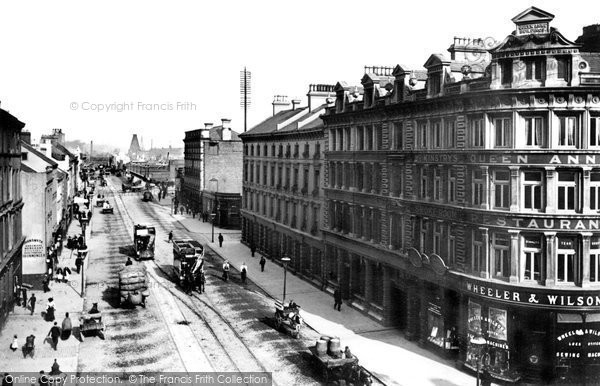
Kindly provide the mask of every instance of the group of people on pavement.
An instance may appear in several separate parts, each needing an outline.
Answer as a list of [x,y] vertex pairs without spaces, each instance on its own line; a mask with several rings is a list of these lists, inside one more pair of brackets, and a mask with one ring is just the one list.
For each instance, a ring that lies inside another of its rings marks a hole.
[[[38,385],[42,386],[51,385],[58,385],[65,384],[67,375],[62,372],[56,358],[55,358],[50,371],[47,375],[43,369],[39,373],[39,378],[37,379]],[[2,386],[8,386],[13,385],[18,378],[13,377],[10,373],[4,372],[2,376]]]

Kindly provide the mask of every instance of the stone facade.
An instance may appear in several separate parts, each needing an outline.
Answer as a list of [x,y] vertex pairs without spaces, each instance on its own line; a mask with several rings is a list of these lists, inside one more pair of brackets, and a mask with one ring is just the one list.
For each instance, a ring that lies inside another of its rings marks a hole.
[[14,307],[16,300],[18,287],[22,282],[22,246],[23,242],[22,229],[22,214],[23,202],[21,193],[20,178],[21,161],[20,134],[24,124],[4,110],[0,109],[0,329],[8,314]]

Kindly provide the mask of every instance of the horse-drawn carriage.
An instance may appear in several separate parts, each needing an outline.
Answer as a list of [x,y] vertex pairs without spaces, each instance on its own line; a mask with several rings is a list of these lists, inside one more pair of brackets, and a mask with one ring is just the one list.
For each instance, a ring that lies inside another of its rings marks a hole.
[[94,303],[93,307],[87,314],[81,315],[79,319],[80,325],[80,335],[83,342],[85,335],[96,335],[103,339],[105,339],[106,328],[102,320],[102,315],[98,308],[97,303]]
[[275,307],[275,313],[274,317],[275,323],[275,329],[282,330],[291,335],[295,338],[299,338],[301,329],[303,325],[303,320],[300,316],[300,307],[291,300],[287,307],[282,303],[276,300]]

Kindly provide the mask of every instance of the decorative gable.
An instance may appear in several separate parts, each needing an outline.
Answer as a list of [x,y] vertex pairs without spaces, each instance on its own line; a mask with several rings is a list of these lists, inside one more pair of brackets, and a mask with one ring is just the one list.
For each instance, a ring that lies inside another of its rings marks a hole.
[[553,14],[532,6],[519,14],[512,19],[516,26],[516,35],[518,36],[536,34],[546,34],[550,32],[549,24],[554,18]]

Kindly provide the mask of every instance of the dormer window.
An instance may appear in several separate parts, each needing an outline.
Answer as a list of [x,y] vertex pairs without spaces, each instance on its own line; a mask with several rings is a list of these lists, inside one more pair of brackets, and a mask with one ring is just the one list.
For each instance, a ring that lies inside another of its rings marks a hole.
[[526,80],[532,80],[541,81],[543,78],[544,72],[543,70],[545,66],[545,62],[544,58],[536,57],[532,58],[528,58],[524,59],[526,69],[525,76]]
[[440,94],[441,90],[441,73],[434,73],[430,75],[429,81],[431,82],[430,91],[432,95]]
[[568,57],[558,57],[557,60],[557,77],[559,80],[563,80],[569,82],[570,80],[570,58]]
[[500,62],[501,79],[501,83],[504,85],[510,85],[512,82],[513,73],[512,68],[512,60],[505,60]]

